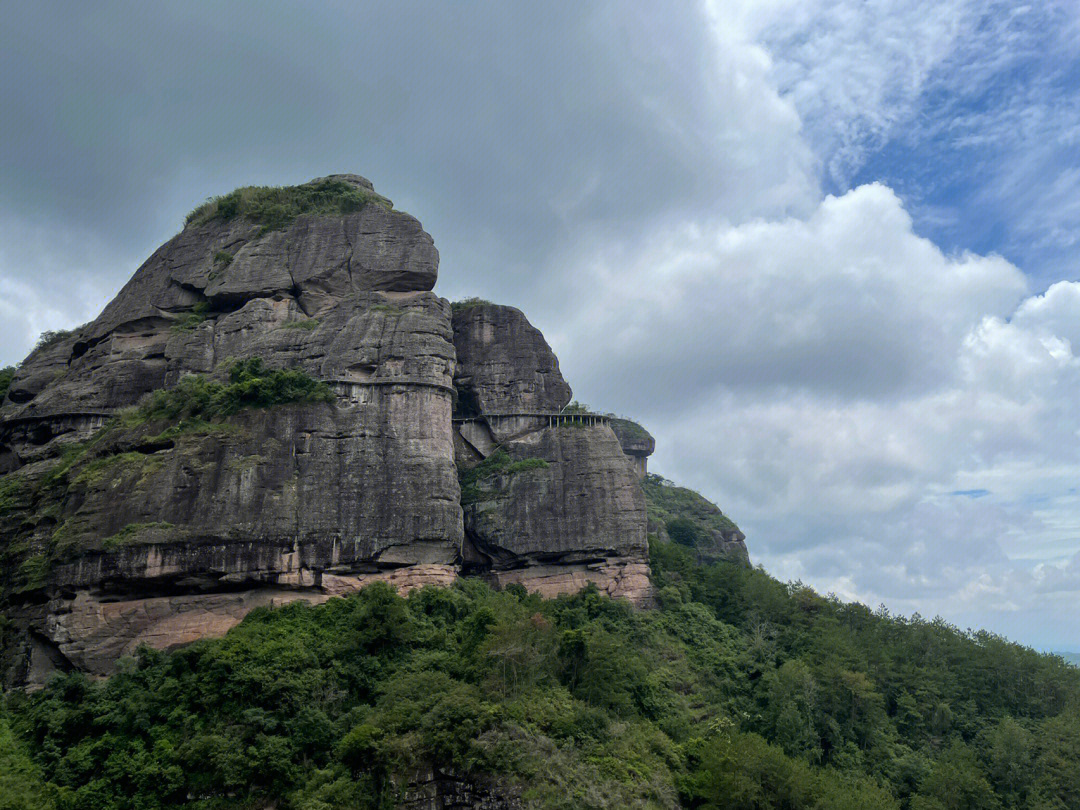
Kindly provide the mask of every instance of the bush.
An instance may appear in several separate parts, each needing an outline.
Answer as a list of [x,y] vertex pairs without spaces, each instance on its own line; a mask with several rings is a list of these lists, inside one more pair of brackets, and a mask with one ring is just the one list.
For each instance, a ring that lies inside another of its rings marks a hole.
[[278,404],[329,402],[334,401],[334,394],[327,385],[298,370],[268,369],[260,358],[251,358],[237,363],[230,368],[228,383],[222,384],[197,375],[188,375],[181,378],[175,387],[153,392],[139,408],[139,415],[146,419],[210,419],[232,415],[243,408],[258,407],[270,407]]
[[285,322],[280,328],[301,330],[308,331],[313,331],[318,328],[320,322],[318,318],[308,318]]
[[452,302],[451,305],[452,312],[459,312],[482,306],[494,306],[493,302],[477,297],[470,297],[461,300]]
[[14,366],[8,366],[0,369],[0,403],[4,399],[9,388],[14,378],[16,370]]
[[34,349],[36,351],[54,345],[63,341],[74,335],[76,330],[52,330],[44,331],[39,337]]
[[202,301],[195,304],[184,317],[174,323],[171,328],[173,332],[186,332],[195,329],[197,326],[206,321],[210,311],[210,306],[209,302]]
[[186,220],[186,225],[199,225],[216,220],[230,220],[238,217],[262,225],[262,233],[285,229],[301,215],[322,216],[343,215],[359,211],[369,204],[377,204],[389,209],[390,202],[379,195],[340,180],[324,180],[317,183],[286,187],[244,187],[210,200],[190,213]]

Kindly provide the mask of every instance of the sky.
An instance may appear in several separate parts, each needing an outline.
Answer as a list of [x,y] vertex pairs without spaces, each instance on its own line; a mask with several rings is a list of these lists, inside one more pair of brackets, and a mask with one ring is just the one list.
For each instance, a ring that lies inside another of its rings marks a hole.
[[244,184],[289,185],[334,172],[356,172],[424,223],[441,251],[439,293],[451,299],[474,295],[520,307],[549,338],[579,401],[640,420],[658,439],[650,469],[707,495],[744,528],[752,560],[780,578],[801,580],[824,593],[992,631],[1043,649],[1080,650],[1080,95],[1080,0],[1020,4],[958,0],[712,0],[682,3],[332,2],[0,2],[0,365],[20,362],[41,332],[90,321],[154,248],[180,230],[185,214],[208,197]]

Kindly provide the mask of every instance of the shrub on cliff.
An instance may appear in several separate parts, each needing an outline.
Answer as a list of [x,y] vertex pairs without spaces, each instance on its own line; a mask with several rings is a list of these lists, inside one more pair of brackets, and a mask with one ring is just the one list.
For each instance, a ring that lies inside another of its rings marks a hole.
[[389,201],[377,194],[343,181],[331,179],[305,185],[282,187],[243,187],[212,199],[192,211],[185,220],[187,225],[199,225],[215,220],[228,220],[239,217],[263,226],[263,232],[285,229],[300,215],[327,216],[342,215],[359,211],[369,204],[375,204],[390,208]]
[[170,420],[196,418],[209,419],[231,415],[246,407],[268,407],[281,404],[327,402],[333,401],[334,395],[327,385],[298,370],[288,369],[268,369],[260,358],[252,358],[236,363],[230,368],[228,383],[220,383],[198,375],[183,376],[174,387],[154,391],[139,408],[139,415],[148,419],[166,419]]
[[16,369],[12,366],[8,366],[0,369],[0,401],[3,400],[14,378]]

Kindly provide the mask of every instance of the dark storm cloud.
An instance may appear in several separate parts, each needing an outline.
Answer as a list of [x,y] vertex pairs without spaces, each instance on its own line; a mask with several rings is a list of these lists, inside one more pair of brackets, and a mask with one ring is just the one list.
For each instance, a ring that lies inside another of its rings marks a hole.
[[[181,224],[183,214],[206,196],[249,183],[293,183],[334,171],[357,171],[422,219],[444,254],[443,292],[466,290],[509,298],[529,285],[554,249],[595,226],[617,233],[634,231],[642,222],[696,208],[707,211],[724,197],[725,163],[715,156],[704,68],[711,58],[706,29],[694,13],[672,14],[659,5],[622,13],[602,4],[409,3],[312,5],[263,3],[125,4],[27,4],[8,12],[0,55],[0,102],[7,112],[0,127],[0,150],[5,162],[0,201],[5,217],[97,233],[122,256],[146,254]],[[98,269],[108,289],[120,285],[132,266]]]

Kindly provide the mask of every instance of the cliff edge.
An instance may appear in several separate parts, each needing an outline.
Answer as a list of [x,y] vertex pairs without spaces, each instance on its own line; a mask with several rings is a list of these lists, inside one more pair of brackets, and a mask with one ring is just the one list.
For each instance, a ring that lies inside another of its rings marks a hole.
[[104,674],[140,644],[163,649],[227,631],[255,606],[322,600],[383,579],[405,590],[428,583],[448,584],[463,572],[553,595],[595,583],[605,592],[641,603],[649,601],[646,500],[640,482],[651,445],[602,415],[565,413],[571,392],[544,337],[517,309],[473,301],[454,306],[434,293],[439,257],[430,234],[357,175],[334,175],[291,188],[244,188],[210,201],[191,213],[183,230],[155,251],[95,320],[68,333],[50,333],[15,372],[0,408],[0,545],[5,627],[3,651],[9,683],[40,683],[56,668]]

